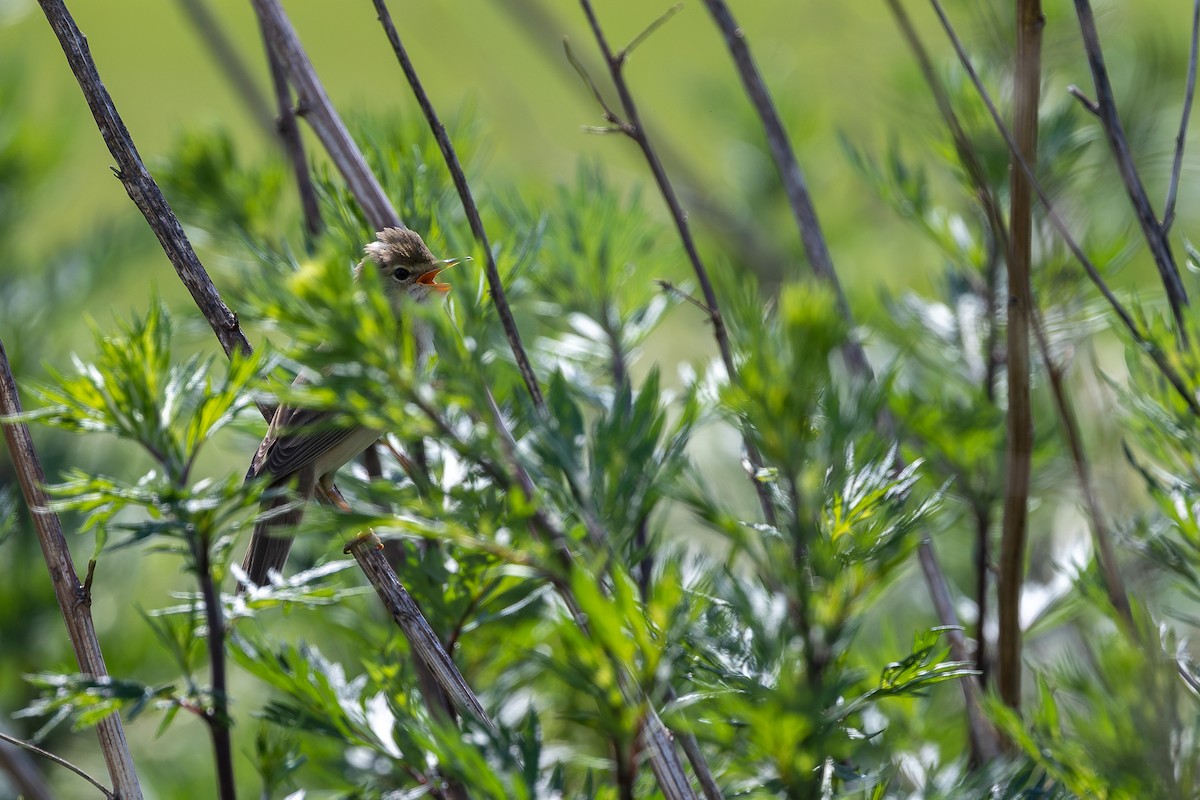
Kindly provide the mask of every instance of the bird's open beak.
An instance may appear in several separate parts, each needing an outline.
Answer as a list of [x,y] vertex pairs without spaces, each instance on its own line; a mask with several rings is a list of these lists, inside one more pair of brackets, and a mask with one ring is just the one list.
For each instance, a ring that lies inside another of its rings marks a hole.
[[447,284],[437,282],[436,278],[439,273],[456,265],[461,262],[471,260],[469,256],[464,258],[459,258],[447,259],[437,262],[438,266],[436,268],[422,274],[417,279],[417,283],[428,287],[436,291],[444,293],[449,291],[451,287]]

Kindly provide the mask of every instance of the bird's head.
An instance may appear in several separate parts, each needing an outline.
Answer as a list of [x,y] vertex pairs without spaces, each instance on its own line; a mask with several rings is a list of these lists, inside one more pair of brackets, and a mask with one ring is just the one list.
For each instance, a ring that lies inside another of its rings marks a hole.
[[394,308],[398,310],[400,302],[406,297],[418,302],[423,301],[431,295],[443,294],[449,291],[450,285],[436,282],[436,277],[441,271],[458,263],[464,259],[436,259],[418,234],[410,229],[391,227],[378,232],[376,241],[368,243],[364,248],[365,257],[359,269],[369,261],[379,266],[381,280]]

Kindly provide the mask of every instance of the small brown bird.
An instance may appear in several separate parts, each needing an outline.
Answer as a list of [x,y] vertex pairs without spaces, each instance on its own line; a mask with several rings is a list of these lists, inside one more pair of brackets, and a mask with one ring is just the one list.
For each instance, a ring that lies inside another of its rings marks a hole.
[[[331,482],[335,472],[373,444],[384,432],[362,426],[337,426],[334,412],[279,406],[247,472],[246,481],[269,480],[268,489],[282,488],[294,483],[295,496],[306,502],[313,496],[316,485]],[[404,302],[421,302],[450,290],[448,285],[436,282],[438,273],[463,259],[436,260],[419,235],[405,228],[387,228],[377,233],[377,240],[364,246],[365,257],[357,267],[356,278],[369,263],[377,266],[391,306],[398,319]],[[303,515],[303,503],[297,503],[291,508],[257,522],[242,567],[250,581],[257,585],[267,584],[269,571],[282,571],[293,540],[281,530],[298,525]],[[432,353],[432,332],[418,319],[412,327],[419,363]],[[263,501],[263,512],[294,503],[294,497],[277,495]],[[298,377],[293,385],[306,383],[303,375]]]

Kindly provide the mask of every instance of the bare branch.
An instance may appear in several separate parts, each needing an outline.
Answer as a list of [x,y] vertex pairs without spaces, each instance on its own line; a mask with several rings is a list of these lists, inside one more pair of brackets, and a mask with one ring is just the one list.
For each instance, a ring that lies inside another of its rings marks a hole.
[[576,56],[570,45],[569,39],[564,36],[562,40],[564,51],[568,62],[579,76],[603,110],[605,120],[612,123],[615,129],[628,135],[633,135],[621,118],[611,107],[606,100],[586,68]]
[[459,711],[475,718],[494,733],[496,729],[486,711],[463,677],[452,659],[410,595],[402,585],[385,557],[377,539],[373,536],[358,538],[346,548],[355,558],[392,617],[407,639],[412,649]]
[[545,411],[545,402],[535,374],[524,347],[507,299],[490,244],[481,217],[453,145],[429,98],[401,41],[384,0],[373,0],[380,21],[408,82],[438,144],[459,196],[476,242],[484,254],[486,266],[485,272],[491,294],[515,360],[531,398],[540,413]]
[[1189,301],[1164,228],[1158,223],[1139,175],[1117,109],[1111,84],[1107,73],[1093,14],[1089,0],[1074,0],[1085,49],[1092,72],[1103,127],[1145,239],[1153,256],[1177,325],[1177,334],[1181,341],[1186,341],[1186,329],[1183,312]]
[[[737,243],[734,249],[742,254],[745,266],[766,278],[776,278],[780,267],[790,260],[762,231],[755,220],[748,217],[742,209],[731,207],[726,193],[715,191],[706,185],[707,179],[698,173],[670,142],[661,137],[657,142],[657,148],[668,171],[675,177],[681,198],[691,215],[710,222],[710,232],[719,237]],[[553,66],[547,73],[564,80],[570,79],[558,66],[557,42],[561,41],[562,26],[554,13],[543,0],[498,0],[497,5],[510,16],[527,39],[535,52]],[[585,69],[588,65],[587,54],[574,53]],[[648,111],[645,116],[651,128],[655,127]],[[584,125],[584,132],[594,133],[598,132]]]
[[221,299],[160,189],[146,168],[128,132],[100,78],[86,41],[62,0],[39,0],[42,9],[57,37],[105,142],[118,165],[117,175],[127,192],[147,221],[189,292],[209,323],[227,356],[237,349],[248,354],[251,349],[234,315]]
[[297,93],[299,112],[316,134],[372,225],[378,229],[403,226],[402,222],[332,104],[279,0],[252,0],[266,39],[282,63],[289,82]]
[[[43,488],[46,478],[27,426],[10,420],[21,412],[20,400],[4,346],[0,341],[0,418],[10,418],[1,424],[6,442],[26,504],[30,511],[54,590],[81,673],[102,681],[109,677],[90,612],[90,601],[84,593],[73,564],[58,515],[49,510],[50,500]],[[104,759],[116,794],[127,800],[143,797],[119,714],[110,714],[97,723],[96,729]]]
[[1179,131],[1177,135],[1170,181],[1164,206],[1163,219],[1161,225],[1164,237],[1168,233],[1175,219],[1175,208],[1179,182],[1181,174],[1184,148],[1196,83],[1198,52],[1200,48],[1200,0],[1196,0],[1193,9],[1191,40],[1187,81]]
[[827,246],[806,181],[769,91],[754,62],[745,39],[744,31],[738,26],[724,0],[703,0],[724,38],[750,101],[760,117],[771,153],[774,160],[797,225],[805,252],[814,274],[834,290],[840,312],[848,317],[850,309]]

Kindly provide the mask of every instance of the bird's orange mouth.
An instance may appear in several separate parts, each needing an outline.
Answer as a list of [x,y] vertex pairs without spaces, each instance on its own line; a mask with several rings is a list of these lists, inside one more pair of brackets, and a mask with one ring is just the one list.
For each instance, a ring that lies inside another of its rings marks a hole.
[[422,274],[417,278],[417,283],[428,287],[436,291],[445,293],[451,289],[450,284],[440,283],[436,282],[436,276],[445,268],[438,268]]
[[462,258],[448,259],[438,262],[439,266],[434,269],[421,274],[417,279],[416,283],[426,286],[435,291],[443,293],[448,292],[451,288],[449,284],[439,283],[436,280],[437,275],[441,272],[452,267],[461,262],[470,260],[470,257]]

